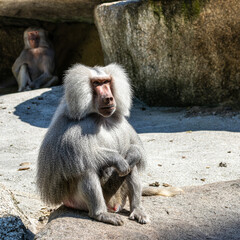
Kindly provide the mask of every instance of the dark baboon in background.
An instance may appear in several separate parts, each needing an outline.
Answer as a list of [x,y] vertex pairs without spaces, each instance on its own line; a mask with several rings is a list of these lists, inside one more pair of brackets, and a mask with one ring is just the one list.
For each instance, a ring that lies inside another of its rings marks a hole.
[[35,89],[42,87],[48,87],[57,84],[58,80],[57,76],[53,76],[54,69],[55,65],[54,60],[54,52],[48,39],[45,31],[40,28],[30,27],[24,31],[24,48],[19,56],[13,65],[12,70],[13,74],[17,81],[18,85],[18,91],[22,91],[26,90]]

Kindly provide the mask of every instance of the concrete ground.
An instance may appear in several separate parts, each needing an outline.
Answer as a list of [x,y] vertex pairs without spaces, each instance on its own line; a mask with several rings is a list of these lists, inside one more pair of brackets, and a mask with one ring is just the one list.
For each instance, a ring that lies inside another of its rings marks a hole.
[[[133,106],[130,121],[142,139],[148,155],[148,165],[146,173],[141,175],[145,186],[158,181],[160,186],[164,183],[179,187],[190,186],[198,186],[218,182],[240,179],[240,114],[229,114],[224,115],[218,114],[196,114],[192,116],[188,114],[189,109],[177,108],[150,108],[135,99]],[[62,94],[62,87],[55,87],[51,89],[43,89],[21,93],[17,93],[0,96],[0,183],[13,193],[19,207],[31,221],[38,231],[43,225],[39,219],[47,214],[50,208],[40,201],[35,185],[36,163],[39,147]]]
[[179,195],[173,198],[165,198],[157,196],[149,197],[143,197],[143,204],[146,211],[151,217],[151,223],[145,225],[141,225],[128,219],[129,212],[127,210],[120,215],[124,221],[124,226],[118,227],[93,221],[88,217],[86,213],[70,209],[60,208],[51,215],[49,223],[35,237],[36,240],[62,239],[71,240],[76,240],[81,239],[88,240],[99,239],[110,240],[114,239],[123,240],[213,240],[240,240],[240,210],[239,206],[240,188],[240,181],[235,181],[223,182],[194,187],[184,187],[184,195]]

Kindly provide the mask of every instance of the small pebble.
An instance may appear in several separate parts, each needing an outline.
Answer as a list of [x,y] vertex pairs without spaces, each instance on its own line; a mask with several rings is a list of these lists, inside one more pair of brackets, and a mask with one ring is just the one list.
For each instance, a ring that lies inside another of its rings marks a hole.
[[160,186],[160,183],[158,182],[153,183],[149,184],[149,186],[158,187]]
[[219,167],[227,167],[227,163],[223,162],[220,162],[219,165]]
[[29,167],[22,167],[18,169],[18,171],[22,171],[29,170],[31,168]]
[[162,186],[167,187],[172,187],[170,184],[164,183],[163,182]]

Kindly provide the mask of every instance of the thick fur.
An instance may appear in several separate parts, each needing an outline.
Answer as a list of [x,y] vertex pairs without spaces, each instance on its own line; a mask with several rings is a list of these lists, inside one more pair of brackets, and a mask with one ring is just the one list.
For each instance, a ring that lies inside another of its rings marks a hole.
[[[111,64],[105,67],[100,67],[90,68],[83,65],[77,64],[67,71],[64,81],[65,92],[62,100],[57,109],[41,146],[38,159],[37,184],[43,200],[48,203],[55,204],[59,204],[78,192],[80,188],[83,189],[82,185],[86,178],[86,172],[96,174],[100,177],[101,170],[112,166],[124,172],[125,166],[121,165],[126,160],[131,162],[133,158],[138,158],[135,173],[145,167],[146,157],[142,144],[137,134],[128,122],[125,117],[129,116],[132,102],[132,92],[130,87],[129,80],[123,68],[116,64]],[[116,110],[112,116],[105,118],[99,115],[93,103],[93,95],[89,79],[97,75],[101,76],[105,74],[110,75],[113,80],[113,92],[116,102]],[[102,217],[94,217],[100,221]],[[139,184],[138,191],[142,190]],[[129,175],[130,180],[134,177]],[[108,223],[116,224],[114,221]],[[94,216],[94,213],[89,214]],[[121,225],[120,223],[115,225]]]
[[109,66],[103,67],[88,68],[88,67],[81,65],[75,65],[74,67],[67,71],[64,82],[65,86],[65,102],[67,102],[68,108],[68,114],[70,118],[79,120],[84,118],[88,114],[97,112],[92,103],[92,91],[89,79],[97,75],[101,76],[105,74],[112,76],[113,80],[113,92],[117,105],[117,109],[115,115],[128,117],[130,113],[130,109],[132,102],[132,93],[131,88],[129,84],[129,80],[123,68],[118,65],[114,64],[110,64]]

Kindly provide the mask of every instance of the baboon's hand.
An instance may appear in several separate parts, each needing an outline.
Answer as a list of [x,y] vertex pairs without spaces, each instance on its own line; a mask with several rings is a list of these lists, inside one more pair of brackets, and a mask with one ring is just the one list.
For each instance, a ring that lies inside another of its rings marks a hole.
[[126,160],[130,166],[131,170],[136,164],[138,164],[141,158],[142,157],[140,152],[138,148],[133,145],[132,145],[128,151],[126,156]]
[[116,167],[117,173],[118,171],[119,176],[122,176],[120,177],[128,175],[130,173],[131,169],[129,165],[125,159],[122,159],[122,161],[119,161]]
[[110,151],[106,151],[108,158],[107,166],[103,166],[106,167],[114,167],[119,175],[120,176],[125,176],[130,173],[131,169],[128,162],[117,152]]

